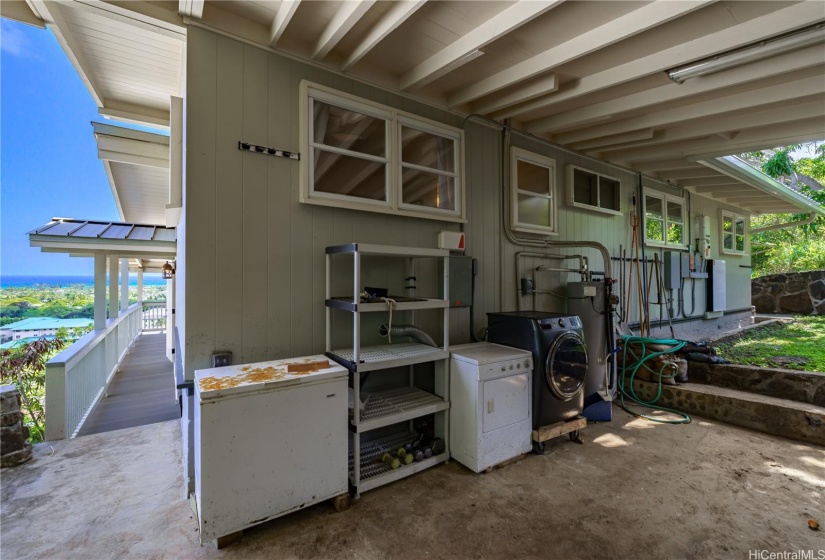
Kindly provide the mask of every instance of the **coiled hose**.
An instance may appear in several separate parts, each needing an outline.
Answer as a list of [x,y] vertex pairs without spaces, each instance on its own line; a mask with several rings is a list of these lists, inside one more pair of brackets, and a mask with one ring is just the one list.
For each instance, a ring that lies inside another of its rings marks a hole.
[[[686,342],[674,339],[659,339],[626,335],[622,337],[624,344],[623,360],[620,369],[622,373],[619,377],[620,401],[619,406],[627,412],[635,416],[656,422],[672,424],[682,424],[691,422],[690,417],[683,412],[670,408],[654,405],[662,396],[662,379],[675,377],[678,371],[673,364],[664,364],[658,372],[645,363],[650,360],[662,355],[676,352],[685,346]],[[635,392],[633,382],[637,373],[642,367],[656,376],[658,381],[657,394],[652,400],[648,401],[640,398]],[[683,418],[677,419],[665,419],[642,414],[628,409],[625,403],[625,397],[637,404],[658,410],[674,413]],[[668,350],[648,352],[646,344],[666,345],[671,346]],[[632,349],[632,344],[640,344],[642,351],[642,357],[636,356]],[[631,354],[636,361],[628,366],[628,354]],[[664,373],[667,368],[676,370],[670,374]]]
[[379,334],[383,337],[407,337],[412,338],[424,344],[434,347],[438,347],[434,340],[424,331],[412,325],[396,325],[391,327],[386,324],[382,324],[379,328]]

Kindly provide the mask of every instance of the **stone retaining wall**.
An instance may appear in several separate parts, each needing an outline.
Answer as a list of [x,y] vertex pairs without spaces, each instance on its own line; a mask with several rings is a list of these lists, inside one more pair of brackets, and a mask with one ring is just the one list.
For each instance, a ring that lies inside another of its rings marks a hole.
[[752,303],[755,307],[757,313],[790,313],[806,315],[825,315],[825,270],[808,272],[769,275],[751,280]]
[[13,385],[0,386],[0,466],[5,467],[15,466],[31,459],[32,455],[32,446],[28,443],[29,431],[27,427],[23,425],[23,414],[21,410],[21,398],[17,388]]
[[802,372],[777,368],[760,368],[752,366],[728,364],[712,364],[696,362],[689,362],[689,378],[691,382],[746,391],[773,397],[797,401],[825,407],[825,375],[816,373]]

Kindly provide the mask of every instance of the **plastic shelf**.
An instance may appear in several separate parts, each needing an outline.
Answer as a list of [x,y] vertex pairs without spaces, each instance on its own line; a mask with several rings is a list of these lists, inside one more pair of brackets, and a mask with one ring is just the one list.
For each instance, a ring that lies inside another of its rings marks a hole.
[[354,361],[354,352],[352,348],[334,350],[324,354],[328,357],[353,372],[364,372],[416,364],[448,358],[449,352],[440,347],[434,347],[419,343],[409,342],[403,343],[364,347],[360,348],[360,361],[357,365]]
[[[381,302],[365,303],[361,302],[354,304],[351,298],[333,298],[325,300],[326,306],[332,308],[352,312],[386,312],[390,310],[386,302]],[[442,299],[421,299],[420,301],[402,302],[397,302],[394,306],[394,311],[404,311],[434,309],[444,309],[449,307],[449,301]]]
[[355,426],[358,432],[362,432],[390,425],[448,409],[450,403],[438,396],[414,387],[400,387],[379,392],[371,393],[364,409],[359,412],[359,423]]
[[368,442],[362,442],[360,446],[360,480],[354,480],[354,456],[352,448],[349,453],[349,464],[350,482],[357,487],[359,492],[367,491],[411,475],[449,459],[447,452],[407,465],[403,465],[396,469],[392,469],[380,460],[384,452],[393,452],[407,443],[411,443],[416,440],[416,436],[408,432],[404,432]]

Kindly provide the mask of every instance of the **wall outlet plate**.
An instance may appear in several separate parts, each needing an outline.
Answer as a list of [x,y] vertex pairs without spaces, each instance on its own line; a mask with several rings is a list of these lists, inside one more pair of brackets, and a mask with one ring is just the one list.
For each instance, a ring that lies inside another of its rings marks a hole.
[[212,355],[212,367],[224,367],[232,365],[232,352],[217,352]]

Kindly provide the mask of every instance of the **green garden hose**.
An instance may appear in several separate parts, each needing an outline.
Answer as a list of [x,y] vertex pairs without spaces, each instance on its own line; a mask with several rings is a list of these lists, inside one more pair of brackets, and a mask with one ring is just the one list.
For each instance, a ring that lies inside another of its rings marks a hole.
[[[671,374],[665,373],[666,368],[676,369],[672,364],[664,364],[658,372],[645,363],[650,360],[662,355],[676,352],[685,346],[686,342],[674,339],[660,339],[625,335],[622,337],[624,344],[624,350],[619,381],[620,407],[627,412],[635,416],[660,423],[677,424],[689,423],[691,420],[689,416],[683,412],[669,408],[655,405],[662,395],[662,379],[675,377],[678,370]],[[656,376],[658,381],[657,394],[652,400],[647,401],[636,395],[633,385],[633,381],[637,373],[642,367]],[[638,413],[628,409],[625,403],[625,397],[637,404],[658,410],[674,413],[683,418],[677,419],[664,419]],[[648,353],[646,344],[666,345],[671,347],[666,350]],[[642,351],[642,357],[636,356],[631,348],[631,344],[640,344]],[[636,361],[628,366],[628,354],[632,354]],[[624,386],[627,380],[629,387]]]

